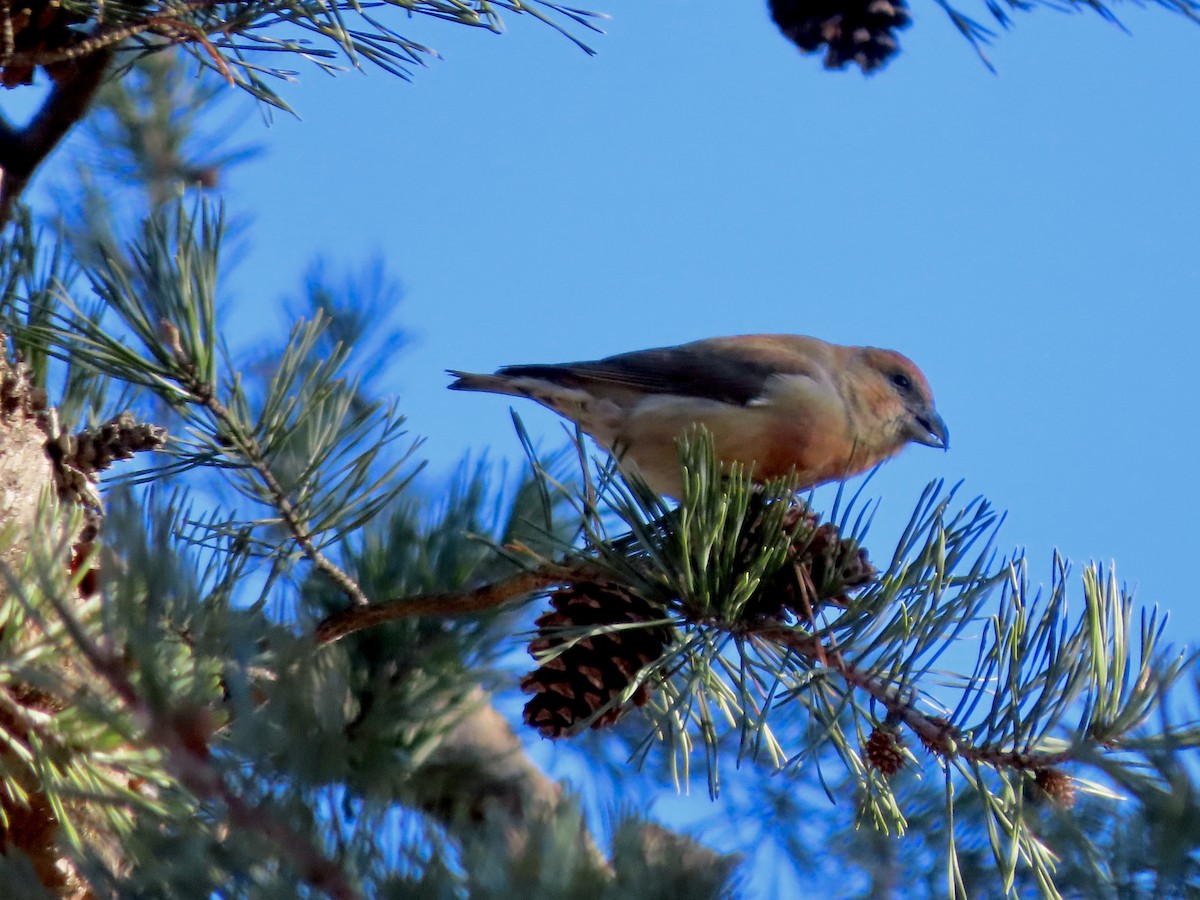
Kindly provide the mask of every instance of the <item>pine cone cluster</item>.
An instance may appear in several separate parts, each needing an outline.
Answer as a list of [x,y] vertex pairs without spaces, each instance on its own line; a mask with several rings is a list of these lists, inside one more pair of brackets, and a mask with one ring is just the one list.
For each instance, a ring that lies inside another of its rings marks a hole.
[[781,32],[802,51],[808,53],[816,52],[825,47],[824,65],[826,69],[842,69],[851,62],[858,64],[864,73],[869,73],[883,66],[899,49],[894,32],[909,26],[911,20],[905,0],[769,0],[771,16]]
[[905,760],[897,731],[892,727],[886,725],[875,727],[863,748],[864,754],[869,765],[886,777],[893,775],[904,766]]
[[[782,529],[795,534],[785,564],[772,575],[764,579],[747,605],[747,616],[767,618],[784,618],[789,614],[806,621],[810,620],[820,606],[829,603],[845,606],[849,601],[849,593],[871,584],[877,573],[863,548],[853,539],[841,537],[838,528],[832,523],[818,524],[818,517],[799,501],[795,501],[783,517]],[[760,506],[746,531],[739,553],[754,553],[762,543],[763,511]]]
[[[85,23],[89,17],[63,7],[61,0],[31,0],[26,4],[13,9],[11,16],[14,52],[20,54],[32,54],[63,49],[80,39],[80,35],[69,26]],[[6,65],[0,72],[0,84],[7,88],[31,84],[36,66],[28,63]],[[45,65],[47,72],[56,83],[69,71],[72,63],[69,59]]]
[[[545,661],[521,681],[522,690],[533,695],[524,708],[524,721],[549,739],[564,736],[620,696],[645,666],[658,658],[671,638],[671,628],[664,626],[637,627],[576,638],[566,629],[588,629],[606,625],[633,624],[661,618],[663,612],[639,597],[614,586],[582,582],[552,593],[550,600],[551,609],[536,620],[539,634],[529,645],[529,652],[536,658],[556,648],[566,646],[558,655]],[[626,704],[610,708],[592,722],[593,729],[614,724],[630,706],[644,706],[651,694],[645,683],[639,685]]]
[[125,411],[107,422],[94,428],[85,429],[73,435],[61,435],[49,451],[56,460],[91,475],[109,468],[115,461],[129,459],[137,453],[161,448],[166,441],[166,431],[161,427],[137,421],[131,412]]

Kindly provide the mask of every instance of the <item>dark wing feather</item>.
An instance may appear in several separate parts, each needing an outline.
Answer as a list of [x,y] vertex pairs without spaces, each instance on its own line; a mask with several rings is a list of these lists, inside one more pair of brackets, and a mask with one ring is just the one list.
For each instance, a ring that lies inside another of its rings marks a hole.
[[598,395],[633,392],[698,397],[744,406],[764,394],[766,383],[771,377],[783,373],[808,374],[802,362],[781,366],[778,358],[766,361],[736,343],[714,340],[672,347],[625,353],[594,361],[553,365],[522,365],[503,367],[497,375],[540,378],[563,386],[585,388]]

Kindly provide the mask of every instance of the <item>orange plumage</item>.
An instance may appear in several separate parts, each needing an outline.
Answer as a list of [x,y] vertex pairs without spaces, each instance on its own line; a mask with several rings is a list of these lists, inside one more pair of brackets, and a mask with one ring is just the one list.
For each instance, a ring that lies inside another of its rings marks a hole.
[[747,335],[703,340],[672,347],[628,353],[593,361],[552,365],[507,366],[490,375],[454,371],[451,388],[529,397],[575,422],[630,470],[635,470],[657,492],[678,497],[681,484],[676,440],[692,426],[703,426],[713,437],[716,455],[723,463],[740,462],[751,468],[757,481],[794,472],[799,489],[858,474],[895,455],[909,442],[947,448],[949,431],[936,411],[928,382],[913,362],[897,352],[875,348],[842,346],[800,335]]

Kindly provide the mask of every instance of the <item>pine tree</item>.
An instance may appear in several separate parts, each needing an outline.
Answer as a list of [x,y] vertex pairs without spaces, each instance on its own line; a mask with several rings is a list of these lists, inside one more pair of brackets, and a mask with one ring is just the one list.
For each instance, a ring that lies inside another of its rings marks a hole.
[[[594,459],[581,439],[563,455],[540,455],[522,430],[529,466],[515,479],[469,461],[437,492],[420,479],[420,448],[363,357],[395,295],[386,275],[344,284],[319,267],[310,270],[294,329],[278,349],[239,358],[223,339],[218,280],[231,236],[212,192],[246,150],[226,148],[207,130],[219,83],[193,80],[174,39],[217,76],[281,104],[237,41],[258,41],[321,61],[329,57],[258,26],[283,22],[388,69],[418,61],[423,51],[355,8],[353,25],[326,7],[109,6],[89,38],[77,28],[97,10],[50,3],[13,31],[4,55],[6,83],[21,84],[43,67],[55,84],[37,124],[2,131],[4,250],[0,264],[0,328],[9,340],[0,375],[0,474],[5,502],[0,548],[0,897],[700,897],[736,894],[736,859],[662,826],[627,815],[605,835],[594,797],[572,795],[534,766],[524,748],[543,735],[574,748],[595,772],[595,790],[618,798],[686,783],[693,768],[804,873],[839,871],[850,896],[1184,896],[1200,887],[1193,777],[1183,752],[1200,745],[1196,656],[1165,644],[1162,616],[1138,608],[1109,571],[1056,564],[1046,595],[1031,589],[1023,560],[993,551],[997,517],[985,501],[930,484],[895,549],[871,545],[867,510],[855,498],[816,510],[784,480],[756,488],[744,471],[719,471],[703,433],[680,444],[685,491],[677,507]],[[113,167],[68,178],[55,188],[85,214],[43,223],[17,203],[33,171],[88,106],[91,136]],[[554,5],[421,3],[415,11],[495,30],[498,9],[587,26],[587,14]],[[934,667],[969,632],[978,637],[969,669],[951,677]],[[131,50],[119,77],[100,83],[114,53]],[[524,690],[525,716],[509,709],[516,688]],[[513,637],[523,635],[528,657],[514,661]]]

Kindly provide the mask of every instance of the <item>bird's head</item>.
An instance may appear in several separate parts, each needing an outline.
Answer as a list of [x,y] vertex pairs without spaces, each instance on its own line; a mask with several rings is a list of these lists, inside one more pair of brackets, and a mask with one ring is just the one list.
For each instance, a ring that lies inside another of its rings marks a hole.
[[936,410],[930,386],[920,369],[908,358],[894,351],[875,348],[862,348],[859,359],[860,365],[859,378],[867,380],[861,398],[869,407],[876,421],[887,422],[891,438],[902,443],[910,441],[937,448],[948,449],[948,428]]

